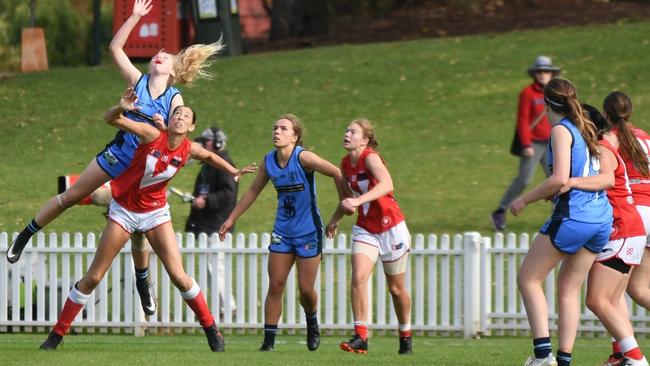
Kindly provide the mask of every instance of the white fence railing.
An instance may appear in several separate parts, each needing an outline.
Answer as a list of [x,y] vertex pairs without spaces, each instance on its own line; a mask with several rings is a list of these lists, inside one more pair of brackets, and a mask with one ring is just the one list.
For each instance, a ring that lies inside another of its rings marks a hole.
[[[413,330],[429,334],[461,335],[466,336],[527,334],[529,328],[522,303],[516,287],[516,272],[529,246],[529,235],[497,234],[492,238],[472,232],[459,235],[415,235],[412,245],[410,264],[407,274],[407,283],[411,293]],[[71,287],[91,263],[97,243],[96,234],[38,234],[26,249],[19,263],[11,265],[3,258],[11,239],[6,232],[0,235],[0,331],[44,331],[54,323]],[[204,292],[213,314],[221,314],[220,327],[235,329],[260,329],[263,324],[263,300],[268,287],[267,265],[270,236],[266,234],[235,235],[222,242],[215,236],[177,235],[186,271],[195,278]],[[118,256],[74,324],[75,329],[92,332],[123,331],[142,335],[145,329],[163,332],[198,327],[193,314],[183,302],[160,263],[152,256],[150,271],[156,283],[159,309],[152,317],[144,318],[134,284],[135,279],[130,250],[128,243]],[[348,236],[340,235],[334,240],[325,240],[317,290],[320,294],[319,318],[323,330],[351,329],[352,319],[349,297],[350,264]],[[372,330],[394,330],[398,326],[381,266],[378,265],[369,285]],[[304,328],[304,317],[300,306],[295,275],[293,270],[287,282],[281,328],[288,329]],[[637,333],[650,333],[648,313],[641,307],[631,304],[631,314]],[[603,332],[600,323],[583,304],[581,332],[587,335]],[[555,273],[551,273],[545,283],[550,313],[555,320]],[[218,293],[233,294],[236,303],[221,299]],[[223,260],[223,271],[216,270],[219,259]]]

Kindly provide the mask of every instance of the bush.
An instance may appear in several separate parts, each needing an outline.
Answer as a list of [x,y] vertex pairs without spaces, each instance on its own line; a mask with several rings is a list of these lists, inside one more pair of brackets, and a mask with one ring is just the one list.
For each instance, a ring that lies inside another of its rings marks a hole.
[[[37,2],[36,7],[35,26],[43,28],[45,33],[47,48],[49,66],[69,66],[76,65],[87,60],[87,38],[90,19],[83,16],[73,8],[68,0],[50,0],[46,2],[42,1]],[[16,5],[11,10],[7,5],[7,16],[2,20],[8,25],[8,47],[19,49],[22,29],[29,26],[29,1],[24,1],[8,0]]]

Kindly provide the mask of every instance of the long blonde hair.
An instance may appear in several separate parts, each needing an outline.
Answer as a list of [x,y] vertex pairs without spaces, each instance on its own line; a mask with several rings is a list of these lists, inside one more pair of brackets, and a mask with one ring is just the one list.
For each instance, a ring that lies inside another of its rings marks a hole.
[[225,47],[221,40],[210,44],[196,44],[188,47],[179,52],[175,58],[173,67],[174,73],[173,83],[177,83],[183,85],[191,85],[193,81],[200,77],[205,78],[211,78],[210,73],[206,70],[214,61],[216,57]]

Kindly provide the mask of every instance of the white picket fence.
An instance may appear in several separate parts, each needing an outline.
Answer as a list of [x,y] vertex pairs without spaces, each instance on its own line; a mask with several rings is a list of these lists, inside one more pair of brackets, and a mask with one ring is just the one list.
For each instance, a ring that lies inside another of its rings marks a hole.
[[[529,235],[496,234],[493,238],[471,232],[460,235],[414,235],[407,281],[412,297],[412,328],[421,333],[465,336],[528,334],[528,326],[523,305],[516,286],[516,272],[529,246]],[[97,241],[96,234],[38,234],[26,249],[19,263],[11,265],[3,258],[11,239],[7,233],[0,233],[0,332],[43,331],[54,324],[71,287],[83,274],[92,261]],[[195,278],[204,292],[213,314],[223,314],[219,327],[233,330],[260,329],[263,324],[263,302],[268,286],[267,265],[270,236],[266,234],[235,235],[222,242],[215,236],[176,235],[184,258],[186,271]],[[198,323],[158,261],[152,256],[150,272],[157,284],[158,311],[147,319],[142,312],[135,288],[134,271],[128,243],[118,256],[74,324],[76,330],[92,332],[132,332],[137,335],[144,334],[144,330],[164,332],[198,328]],[[335,240],[325,240],[317,290],[320,294],[319,317],[322,330],[350,330],[352,322],[349,294],[350,265],[348,236],[340,235]],[[397,323],[381,266],[379,265],[370,281],[371,327],[375,330],[396,330]],[[284,329],[304,329],[305,321],[299,301],[295,271],[292,271],[287,282],[284,307],[280,327]],[[583,335],[605,335],[601,324],[583,304],[581,331]],[[630,305],[636,333],[650,333],[650,318],[642,307]],[[545,283],[550,313],[555,320],[555,273],[551,273]],[[208,269],[217,267],[217,253],[222,253],[225,264],[224,281],[218,281],[218,271]],[[234,294],[236,311],[227,300],[220,304],[219,292]]]

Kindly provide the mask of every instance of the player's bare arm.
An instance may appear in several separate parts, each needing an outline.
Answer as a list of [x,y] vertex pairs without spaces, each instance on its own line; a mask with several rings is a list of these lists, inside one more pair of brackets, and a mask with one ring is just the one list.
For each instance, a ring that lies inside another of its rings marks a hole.
[[270,179],[266,173],[264,160],[261,161],[260,167],[253,181],[247,191],[244,193],[234,209],[228,218],[221,227],[219,231],[219,237],[223,240],[226,234],[234,225],[236,221],[255,201]]
[[393,184],[392,179],[386,167],[379,156],[376,154],[369,154],[366,158],[366,166],[370,172],[378,181],[374,187],[366,193],[355,198],[347,198],[341,202],[345,209],[353,209],[367,202],[373,201],[388,194],[393,191]]
[[109,46],[110,53],[122,76],[130,84],[134,86],[142,74],[131,62],[123,49],[124,46],[130,34],[142,17],[148,14],[153,7],[152,0],[135,0],[132,14],[116,33]]
[[105,114],[104,118],[107,123],[121,130],[135,134],[141,138],[141,143],[148,143],[154,141],[160,135],[160,131],[154,127],[146,123],[138,122],[132,120],[124,116],[122,112],[138,109],[135,105],[137,100],[137,96],[133,88],[129,86],[121,98],[119,104],[109,109]]
[[546,179],[535,189],[513,201],[510,206],[511,213],[516,216],[529,204],[555,195],[559,192],[561,188],[567,184],[569,180],[571,159],[571,146],[572,138],[570,133],[564,126],[557,125],[552,128],[551,137],[552,148],[554,152],[553,169],[553,174]]
[[234,179],[237,180],[243,175],[253,173],[257,171],[257,164],[255,163],[249,165],[241,169],[238,169],[234,167],[218,155],[207,150],[198,143],[192,142],[190,153],[191,158],[200,160],[217,169],[223,170],[233,175]]

